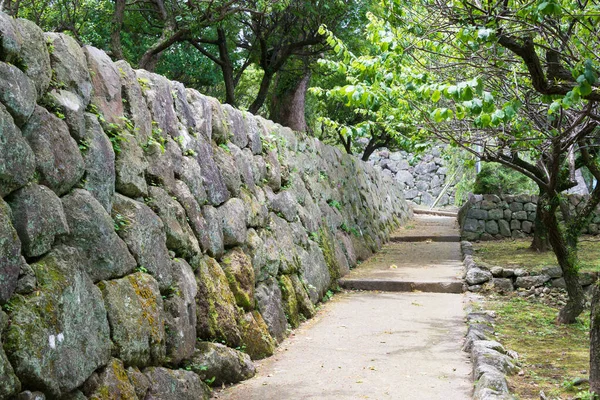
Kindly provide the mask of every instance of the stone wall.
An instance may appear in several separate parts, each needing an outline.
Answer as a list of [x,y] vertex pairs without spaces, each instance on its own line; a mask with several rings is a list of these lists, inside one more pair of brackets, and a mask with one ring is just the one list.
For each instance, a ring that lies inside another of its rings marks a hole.
[[[519,238],[533,235],[538,196],[534,195],[505,195],[500,197],[496,195],[471,195],[468,202],[464,205],[459,214],[459,219],[461,227],[461,235],[464,240],[490,240],[506,238]],[[597,207],[590,223],[582,233],[596,235],[600,232],[600,207]],[[568,196],[569,205],[572,214],[576,214],[578,209],[582,207],[584,196],[573,194]]]
[[[384,149],[374,152],[369,159],[369,163],[382,170],[383,174],[391,177],[399,183],[407,200],[417,205],[432,206],[446,185],[447,170],[445,161],[442,157],[443,147],[435,144],[426,154],[417,156],[404,151],[394,152]],[[455,201],[454,197],[455,193],[454,184],[451,184],[440,198],[435,207],[453,206]]]
[[43,32],[31,22],[12,19],[0,12],[0,305],[0,398],[39,399],[127,398],[194,399],[208,396],[205,378],[217,385],[242,380],[255,373],[250,360],[269,356],[291,327],[314,315],[315,307],[340,276],[373,253],[411,213],[399,186],[375,168],[316,140],[225,105],[163,77],[116,62],[95,47],[81,47],[68,35]]

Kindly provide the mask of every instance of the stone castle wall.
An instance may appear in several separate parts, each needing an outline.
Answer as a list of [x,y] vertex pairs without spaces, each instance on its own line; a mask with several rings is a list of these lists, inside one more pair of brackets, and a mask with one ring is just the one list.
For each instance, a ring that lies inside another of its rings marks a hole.
[[208,396],[205,378],[217,385],[245,379],[253,374],[252,360],[271,355],[276,344],[303,319],[312,317],[319,302],[340,276],[373,253],[410,214],[400,186],[373,167],[316,140],[218,102],[159,75],[133,69],[124,61],[112,62],[104,52],[89,46],[82,47],[65,34],[45,33],[28,20],[14,20],[0,12],[0,305],[0,398],[40,398],[99,399],[111,395],[126,398],[196,399]]
[[[459,219],[461,227],[461,235],[464,240],[490,240],[506,238],[520,238],[533,235],[538,196],[534,195],[506,195],[502,196],[492,195],[471,195],[469,201],[464,205],[459,214]],[[598,235],[600,228],[600,206],[595,212],[590,223],[583,231],[584,234]],[[578,209],[584,206],[583,195],[572,194],[568,196],[571,213],[576,215]]]
[[407,200],[415,204],[429,207],[433,205],[439,197],[436,207],[453,206],[455,201],[455,193],[454,184],[450,184],[444,192],[448,172],[447,163],[442,156],[443,150],[442,145],[435,145],[423,155],[418,156],[404,151],[393,152],[385,149],[374,152],[368,161],[386,175],[392,177],[401,187]]

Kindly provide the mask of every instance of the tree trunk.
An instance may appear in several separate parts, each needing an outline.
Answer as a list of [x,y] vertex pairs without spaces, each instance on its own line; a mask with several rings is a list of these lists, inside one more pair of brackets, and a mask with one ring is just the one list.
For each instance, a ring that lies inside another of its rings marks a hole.
[[[542,221],[541,214],[541,210],[539,206],[536,209],[536,214],[534,224],[534,234],[532,242],[530,246],[531,250],[539,252],[546,252],[550,250],[550,245],[548,237],[548,232]],[[544,192],[540,189],[538,198],[541,198]]]
[[113,15],[111,31],[111,47],[112,55],[114,60],[120,60],[124,59],[121,41],[121,31],[123,23],[125,8],[126,4],[126,0],[115,0],[115,10]]
[[[278,74],[276,89],[271,101],[270,119],[295,131],[306,132],[305,103],[306,93],[311,74],[309,70],[305,69],[301,74],[281,70]],[[284,73],[284,77],[280,76]]]
[[600,290],[599,283],[595,282],[593,289],[593,294],[590,319],[591,323],[590,330],[590,374],[589,378],[590,392],[594,393],[600,397]]
[[565,281],[568,298],[566,305],[561,309],[557,318],[557,322],[565,324],[574,323],[584,308],[584,293],[580,283],[577,268],[577,239],[567,240],[563,232],[560,228],[556,213],[559,204],[559,200],[556,194],[552,200],[549,194],[545,193],[539,198],[538,207],[542,221],[547,229],[549,241],[557,258],[559,264],[563,273],[563,277]]
[[258,93],[256,98],[249,108],[248,111],[253,114],[257,114],[260,109],[266,100],[269,90],[272,79],[274,74],[269,70],[265,70]]

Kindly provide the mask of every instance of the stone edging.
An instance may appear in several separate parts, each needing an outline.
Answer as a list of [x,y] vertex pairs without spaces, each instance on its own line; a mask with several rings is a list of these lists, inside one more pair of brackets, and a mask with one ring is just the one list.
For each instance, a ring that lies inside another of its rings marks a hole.
[[[469,312],[466,317],[468,329],[462,351],[470,353],[473,369],[474,391],[473,400],[506,400],[515,398],[509,392],[506,375],[512,375],[518,371],[517,361],[518,355],[513,351],[507,350],[496,340],[494,329],[495,313],[487,311],[480,311],[476,312]],[[470,270],[477,268],[472,258],[472,243],[462,241],[460,246],[463,253],[463,261],[468,274]]]

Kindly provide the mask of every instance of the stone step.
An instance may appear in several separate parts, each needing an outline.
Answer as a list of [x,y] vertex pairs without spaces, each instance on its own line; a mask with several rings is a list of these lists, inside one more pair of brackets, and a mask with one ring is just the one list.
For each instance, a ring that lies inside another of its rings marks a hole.
[[461,239],[459,235],[443,235],[439,236],[419,235],[419,236],[416,235],[412,236],[395,236],[390,238],[390,242],[424,242],[428,241],[437,242],[460,242]]
[[447,281],[425,282],[401,280],[386,280],[364,279],[342,279],[338,279],[338,283],[341,288],[352,290],[382,291],[391,292],[412,292],[416,291],[434,293],[464,293],[463,281]]
[[457,218],[458,214],[457,212],[447,211],[428,209],[422,209],[417,208],[413,209],[413,214],[423,215],[444,216]]

